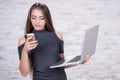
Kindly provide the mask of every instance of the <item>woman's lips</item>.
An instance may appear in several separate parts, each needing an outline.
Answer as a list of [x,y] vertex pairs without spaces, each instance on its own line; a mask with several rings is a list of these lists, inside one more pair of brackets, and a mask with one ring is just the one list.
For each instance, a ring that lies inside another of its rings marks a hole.
[[41,26],[39,25],[34,25],[37,26]]

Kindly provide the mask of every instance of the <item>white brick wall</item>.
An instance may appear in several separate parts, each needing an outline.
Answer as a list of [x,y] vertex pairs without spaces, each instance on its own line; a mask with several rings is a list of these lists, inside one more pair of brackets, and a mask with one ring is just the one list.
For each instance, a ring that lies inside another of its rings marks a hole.
[[24,33],[24,29],[26,18],[26,17],[28,10],[33,3],[38,2],[43,2],[47,4],[51,12],[55,28],[63,33],[64,38],[65,42],[65,54],[66,58],[70,58],[80,53],[83,41],[84,33],[85,30],[97,24],[101,25],[100,26],[100,30],[99,33],[97,46],[96,53],[87,64],[83,65],[80,65],[72,68],[66,69],[68,80],[120,80],[120,30],[119,25],[120,27],[120,0],[58,0],[41,0],[0,0],[0,80],[29,80],[29,77],[25,78],[22,77],[19,72],[18,67],[19,59],[18,61],[17,44],[18,40]]

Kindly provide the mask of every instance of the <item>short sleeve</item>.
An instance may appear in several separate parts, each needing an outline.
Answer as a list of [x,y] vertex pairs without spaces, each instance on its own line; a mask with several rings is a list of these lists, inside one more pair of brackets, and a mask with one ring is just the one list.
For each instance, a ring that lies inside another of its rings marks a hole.
[[59,41],[59,54],[64,53],[64,41],[60,40]]
[[18,47],[18,48],[19,60],[21,59],[22,49],[23,51],[24,44],[23,44]]

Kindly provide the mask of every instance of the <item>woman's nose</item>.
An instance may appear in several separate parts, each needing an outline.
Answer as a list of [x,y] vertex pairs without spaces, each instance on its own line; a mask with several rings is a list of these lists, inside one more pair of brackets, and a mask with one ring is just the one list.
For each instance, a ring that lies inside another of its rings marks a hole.
[[37,18],[36,23],[39,23],[41,21],[38,19]]

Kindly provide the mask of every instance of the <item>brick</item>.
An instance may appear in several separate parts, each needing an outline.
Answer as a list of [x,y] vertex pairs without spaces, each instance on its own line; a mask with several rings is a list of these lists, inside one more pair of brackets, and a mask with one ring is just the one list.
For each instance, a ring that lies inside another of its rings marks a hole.
[[[119,10],[120,4],[119,6],[120,2],[119,0],[68,0],[63,1],[61,0],[57,1],[53,0],[42,1],[36,0],[36,2],[42,2],[47,4],[51,12],[52,17],[54,24],[56,30],[62,32],[64,38],[65,46],[65,56],[68,60],[69,59],[81,53],[85,30],[97,24],[101,25],[100,26],[99,33],[95,55],[92,56],[90,60],[87,64],[81,65],[67,69],[65,69],[67,74],[68,80],[120,80],[120,69],[119,71],[120,63],[120,58],[119,60],[120,54],[120,32],[119,28],[120,24],[120,8]],[[19,61],[17,49],[18,46],[17,46],[19,38],[24,35],[24,28],[27,14],[30,7],[35,1],[34,0],[28,1],[30,0],[23,1],[25,0],[19,0],[21,1],[15,0],[10,1],[8,0],[4,0],[6,1],[1,0],[0,3],[0,19],[1,17],[0,24],[0,54],[0,80],[30,80],[30,77],[28,76],[25,78],[20,75],[18,68]]]

